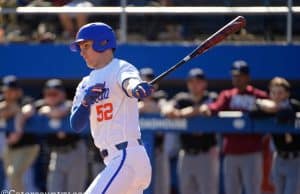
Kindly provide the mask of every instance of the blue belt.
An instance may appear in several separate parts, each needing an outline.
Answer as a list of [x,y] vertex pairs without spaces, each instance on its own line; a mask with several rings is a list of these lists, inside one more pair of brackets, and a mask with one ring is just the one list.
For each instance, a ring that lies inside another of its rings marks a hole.
[[[115,146],[118,150],[122,150],[126,149],[128,145],[128,141],[127,141],[120,143],[115,145]],[[105,149],[101,151],[100,150],[100,154],[102,158],[103,159],[109,155],[109,154],[107,149]],[[143,145],[143,143],[141,139],[137,139],[137,141],[139,145]]]

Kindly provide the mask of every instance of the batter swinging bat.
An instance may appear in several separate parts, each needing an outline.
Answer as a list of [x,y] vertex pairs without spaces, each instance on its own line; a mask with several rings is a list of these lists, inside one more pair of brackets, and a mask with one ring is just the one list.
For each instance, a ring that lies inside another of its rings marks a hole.
[[198,47],[176,64],[164,72],[162,73],[151,81],[150,80],[150,84],[154,84],[161,80],[176,69],[190,60],[204,53],[209,49],[225,39],[230,35],[242,29],[246,24],[246,19],[242,16],[238,16],[220,29],[200,44]]

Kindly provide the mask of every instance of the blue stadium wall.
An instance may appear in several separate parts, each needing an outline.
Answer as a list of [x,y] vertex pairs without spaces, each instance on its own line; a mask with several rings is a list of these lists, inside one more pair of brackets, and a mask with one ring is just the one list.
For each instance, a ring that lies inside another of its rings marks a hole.
[[[231,63],[237,59],[245,59],[251,66],[251,70],[252,78],[258,80],[268,80],[275,76],[282,76],[290,80],[300,80],[300,45],[249,45],[245,46],[233,45],[223,45],[213,48],[202,56],[192,61],[169,76],[168,79],[183,79],[190,68],[199,66],[205,70],[209,79],[219,80],[230,79],[229,71]],[[67,45],[51,44],[33,44],[31,45],[19,44],[0,45],[0,77],[9,74],[14,74],[24,79],[42,79],[55,77],[66,79],[78,79],[83,76],[88,74],[89,70],[85,65],[79,54],[70,52]],[[119,46],[116,52],[116,56],[124,59],[134,64],[139,68],[149,66],[153,67],[156,73],[163,72],[166,68],[175,63],[195,48],[195,45],[181,45],[177,44],[163,45],[155,44],[151,45],[145,44],[127,44]]]

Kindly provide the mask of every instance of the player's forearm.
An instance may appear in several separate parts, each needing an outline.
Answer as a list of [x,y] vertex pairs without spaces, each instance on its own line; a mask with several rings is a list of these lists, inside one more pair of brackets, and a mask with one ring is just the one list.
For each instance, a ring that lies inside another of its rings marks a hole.
[[154,89],[154,87],[150,84],[136,77],[132,78],[130,78],[123,81],[122,86],[123,89],[127,96],[132,97],[134,97],[138,99],[143,99],[149,97],[153,93]]
[[195,116],[200,114],[198,108],[199,107],[195,107],[189,106],[191,107],[187,107],[180,110],[180,113],[181,117],[190,117]]
[[268,113],[274,113],[278,112],[279,108],[277,104],[271,100],[265,99],[257,99],[256,102],[257,107],[261,110]]
[[123,83],[122,86],[124,91],[129,97],[133,97],[132,91],[140,82],[141,84],[141,80],[140,80],[136,78],[128,78],[130,79],[126,79]]
[[198,111],[200,115],[205,116],[211,116],[212,115],[212,111],[211,110],[207,104],[203,104],[199,107]]
[[72,112],[70,118],[70,122],[71,128],[78,132],[79,132],[86,128],[88,124],[89,120],[89,113],[90,115],[89,107],[86,107],[82,105],[79,106],[79,107]]
[[204,105],[204,107],[206,107],[208,113],[209,111],[210,115],[214,114],[212,115],[219,113],[217,112],[222,111],[228,106],[230,99],[227,95],[229,95],[225,92],[221,92],[216,101],[207,105]]

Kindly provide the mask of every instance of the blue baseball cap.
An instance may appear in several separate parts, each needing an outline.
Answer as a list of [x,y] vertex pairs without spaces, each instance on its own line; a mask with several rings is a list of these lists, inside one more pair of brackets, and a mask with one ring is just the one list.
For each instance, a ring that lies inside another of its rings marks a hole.
[[194,68],[190,70],[187,77],[188,80],[193,78],[200,79],[205,79],[205,75],[204,71],[200,68]]
[[1,90],[2,88],[2,90],[11,88],[12,89],[17,89],[21,88],[19,83],[17,77],[13,75],[7,75],[9,76],[5,76],[2,80],[2,85],[3,83]]
[[146,68],[141,68],[140,70],[140,74],[142,78],[144,78],[153,79],[155,76],[153,69],[149,67],[144,67]]
[[246,61],[242,60],[236,60],[238,61],[234,61],[233,65],[232,63],[231,73],[234,75],[244,74],[247,75],[250,73],[250,69]]
[[61,80],[59,79],[51,79],[49,80],[45,83],[44,89],[46,90],[47,89],[54,89],[64,91],[65,89]]

